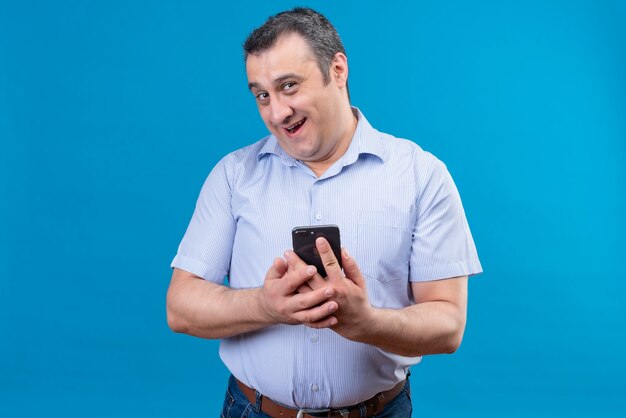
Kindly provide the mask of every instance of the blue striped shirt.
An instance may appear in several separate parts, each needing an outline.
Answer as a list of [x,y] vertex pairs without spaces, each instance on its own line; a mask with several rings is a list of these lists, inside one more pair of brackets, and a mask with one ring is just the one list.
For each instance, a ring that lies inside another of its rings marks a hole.
[[[340,227],[342,243],[359,265],[367,283],[369,301],[375,307],[402,308],[414,303],[409,282],[434,280],[482,272],[458,192],[444,164],[411,141],[396,138],[375,130],[359,111],[357,128],[346,153],[319,178],[304,164],[286,154],[272,135],[258,142],[227,155],[213,169],[202,188],[193,216],[172,265],[219,284],[227,274],[232,289],[261,287],[273,259],[291,247],[291,231],[294,226],[334,224]],[[327,329],[316,330],[303,326],[278,325],[221,340],[220,356],[235,377],[274,400],[293,407],[310,408],[336,407],[355,404],[392,387],[404,378],[409,367],[419,362],[421,357],[409,358],[389,353],[370,345],[350,341]]]

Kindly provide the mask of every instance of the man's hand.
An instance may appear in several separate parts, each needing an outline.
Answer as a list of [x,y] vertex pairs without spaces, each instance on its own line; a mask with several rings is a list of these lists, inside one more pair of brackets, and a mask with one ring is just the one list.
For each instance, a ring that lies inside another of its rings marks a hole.
[[[411,283],[416,304],[399,309],[374,308],[369,304],[366,288],[366,283],[355,260],[343,249],[341,254],[343,267],[342,271],[328,242],[322,238],[317,238],[316,245],[328,276],[324,280],[317,273],[307,283],[305,289],[312,292],[331,287],[334,294],[330,299],[338,304],[336,312],[316,322],[305,324],[315,328],[329,328],[348,339],[376,346],[386,351],[407,356],[455,352],[461,341],[465,325],[467,298],[467,276],[424,282]],[[287,259],[289,265],[303,263],[295,254]]]
[[[326,281],[317,273],[306,283],[307,287],[297,290],[306,292],[310,287],[314,292],[329,287],[333,290],[332,300],[338,304],[338,308],[335,313],[320,320],[307,323],[307,325],[316,328],[330,328],[346,338],[355,339],[367,331],[368,324],[374,308],[370,305],[367,296],[366,284],[356,262],[348,253],[346,249],[342,249],[341,256],[344,270],[342,270],[327,240],[319,237],[316,241],[316,246],[327,274]],[[294,254],[290,254],[287,260],[290,269],[305,263]]]
[[[326,285],[317,273],[315,267],[307,265],[292,252],[288,251],[285,256],[293,262],[289,264],[281,258],[275,259],[266,276],[264,284],[259,293],[261,310],[270,322],[289,324],[307,324],[320,322],[337,310],[337,302],[328,300],[335,294],[333,287]],[[308,283],[314,284],[314,290]]]

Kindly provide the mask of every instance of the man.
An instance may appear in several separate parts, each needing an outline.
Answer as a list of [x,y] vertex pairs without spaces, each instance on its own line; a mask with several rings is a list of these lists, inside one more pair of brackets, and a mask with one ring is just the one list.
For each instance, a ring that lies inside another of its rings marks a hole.
[[[167,298],[168,323],[173,330],[204,338],[220,338],[220,356],[232,374],[221,416],[290,416],[409,417],[411,413],[408,370],[426,354],[455,352],[461,341],[466,321],[467,277],[482,271],[457,191],[443,163],[414,144],[376,131],[349,101],[347,56],[335,28],[323,16],[309,9],[297,8],[272,17],[250,35],[244,46],[248,84],[271,136],[228,155],[215,166],[202,188],[193,217],[172,264],[174,270]],[[338,224],[342,238],[342,271],[328,243],[322,237],[315,241],[328,275],[325,279],[290,250],[291,229],[298,225]],[[230,286],[221,283],[227,274]]]

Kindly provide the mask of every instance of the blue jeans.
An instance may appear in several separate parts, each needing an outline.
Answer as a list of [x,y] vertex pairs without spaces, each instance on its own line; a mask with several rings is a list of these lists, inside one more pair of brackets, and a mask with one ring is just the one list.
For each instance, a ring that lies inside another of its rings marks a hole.
[[[260,395],[257,391],[257,400],[255,404],[250,403],[238,386],[234,377],[230,376],[229,383],[224,402],[221,418],[273,418],[260,411]],[[367,418],[410,418],[412,411],[409,380],[407,379],[405,385],[400,394],[387,404],[381,413]],[[366,418],[366,413],[362,412],[362,418]],[[364,406],[360,405],[363,412],[365,410]]]

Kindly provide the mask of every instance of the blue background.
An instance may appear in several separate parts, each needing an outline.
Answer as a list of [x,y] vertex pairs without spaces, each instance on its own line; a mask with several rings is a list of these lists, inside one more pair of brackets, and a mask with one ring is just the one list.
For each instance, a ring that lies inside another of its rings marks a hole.
[[[200,186],[213,165],[228,152],[262,138],[266,132],[247,87],[240,46],[248,33],[269,15],[298,4],[288,1],[258,2],[90,1],[0,2],[0,415],[8,417],[60,416],[71,417],[132,417],[218,416],[228,375],[217,354],[217,343],[171,333],[166,325],[164,301],[170,274],[169,264],[190,218]],[[349,57],[352,100],[378,129],[413,140],[445,161],[458,184],[485,272],[470,281],[469,320],[462,348],[453,356],[430,356],[413,369],[414,408],[426,417],[626,416],[626,330],[624,242],[626,199],[626,6],[624,1],[492,2],[307,2],[328,16],[342,35]]]

